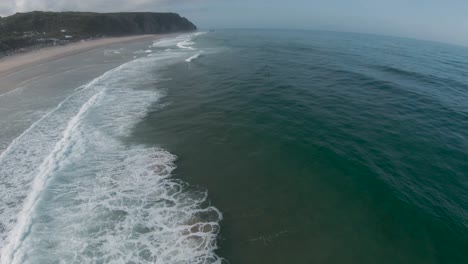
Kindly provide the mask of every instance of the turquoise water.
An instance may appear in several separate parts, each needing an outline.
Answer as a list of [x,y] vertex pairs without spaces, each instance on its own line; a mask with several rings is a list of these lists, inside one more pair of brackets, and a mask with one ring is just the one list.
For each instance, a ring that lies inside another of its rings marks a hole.
[[178,155],[176,175],[185,181],[205,187],[213,204],[223,212],[219,254],[233,263],[468,263],[468,102],[468,49],[448,45],[403,39],[353,34],[300,31],[246,31],[221,31],[199,36],[196,48],[206,51],[197,60],[173,65],[163,72],[168,81],[162,83],[169,93],[162,102],[167,105],[164,109],[151,112],[134,130],[135,142],[159,145]]
[[222,30],[213,32],[169,36],[163,39],[104,48],[42,65],[2,78],[0,89],[9,88],[0,96],[0,263],[156,263],[160,264],[203,263],[331,263],[442,263],[447,264],[468,263],[468,48],[414,40],[357,34],[307,31],[255,30]]

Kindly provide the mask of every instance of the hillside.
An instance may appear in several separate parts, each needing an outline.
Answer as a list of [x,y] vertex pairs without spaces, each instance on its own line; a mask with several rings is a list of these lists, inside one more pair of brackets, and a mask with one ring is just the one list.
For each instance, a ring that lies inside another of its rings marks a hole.
[[26,13],[18,13],[14,15],[0,19],[0,54],[4,55],[14,53],[31,47],[44,46],[61,45],[85,39],[96,38],[106,36],[122,36],[146,34],[153,34],[179,32],[191,31],[196,30],[196,26],[187,19],[175,13],[151,13],[147,12],[127,13],[101,13],[79,12],[42,12],[37,11]]

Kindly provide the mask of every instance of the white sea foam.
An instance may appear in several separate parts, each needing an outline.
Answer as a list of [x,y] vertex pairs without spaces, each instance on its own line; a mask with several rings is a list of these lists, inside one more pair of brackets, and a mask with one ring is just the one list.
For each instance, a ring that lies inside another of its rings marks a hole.
[[188,62],[192,62],[194,60],[198,59],[201,55],[202,54],[197,54],[193,56],[192,56],[184,61]]
[[5,97],[11,95],[15,95],[19,94],[24,91],[24,86],[19,86],[21,87],[18,87],[10,91],[0,94],[0,98],[3,97]]
[[182,34],[175,37],[171,37],[160,39],[154,42],[153,41],[152,47],[155,48],[164,48],[176,46],[179,42],[192,39],[194,35],[192,34]]
[[43,163],[51,153],[53,153],[56,146],[66,133],[68,121],[73,118],[85,102],[89,101],[103,87],[98,83],[110,77],[113,71],[119,71],[121,67],[118,68],[109,72],[87,84],[83,89],[67,98],[59,104],[57,108],[45,115],[26,130],[8,146],[8,147],[0,156],[0,180],[3,184],[0,185],[0,199],[4,203],[0,205],[0,229],[1,233],[0,242],[0,257],[1,263],[11,263],[10,257],[16,249],[18,242],[22,235],[20,230],[24,230],[23,223],[28,216],[21,213],[30,211],[30,201],[35,201],[41,190],[38,190],[34,180],[39,176],[48,177],[41,174],[44,166]]
[[106,50],[104,51],[104,55],[107,56],[117,54],[121,54],[121,49],[113,49],[109,50]]
[[185,49],[194,50],[194,48],[190,46],[194,44],[196,44],[188,39],[186,39],[182,41],[178,43],[177,42],[177,47],[182,48],[180,49]]
[[197,33],[184,34],[177,36],[179,37],[171,38],[167,38],[159,40],[154,42],[152,46],[154,48],[166,48],[175,46],[181,49],[190,50],[194,50],[196,49],[191,46],[195,44],[194,40],[192,39],[203,34],[205,34],[208,32],[195,32]]
[[158,47],[170,47],[176,45],[179,41],[180,43],[180,37],[176,37],[178,38],[165,38],[155,41],[152,46],[153,48]]
[[192,34],[194,35],[192,36],[198,36],[203,35],[209,33],[207,32],[197,32]]
[[171,178],[171,173],[175,168],[175,156],[160,148],[143,146],[130,146],[121,141],[146,114],[151,107],[165,92],[154,88],[144,90],[158,82],[153,70],[165,64],[183,60],[184,52],[164,52],[135,60],[108,72],[79,89],[14,140],[0,156],[0,249],[0,263],[221,263],[221,259],[214,253],[221,214],[216,208],[207,205],[207,193],[189,186],[185,183]]
[[64,157],[73,145],[71,144],[74,140],[74,132],[80,123],[80,120],[86,112],[95,102],[101,94],[103,92],[93,95],[80,109],[77,115],[71,118],[66,127],[60,140],[56,143],[54,148],[52,151],[38,167],[38,173],[33,180],[28,194],[22,206],[22,209],[17,216],[17,221],[14,228],[11,231],[7,239],[7,243],[2,250],[2,263],[21,263],[15,257],[15,253],[23,241],[25,234],[30,227],[32,213],[42,192],[50,174],[60,168],[63,162]]

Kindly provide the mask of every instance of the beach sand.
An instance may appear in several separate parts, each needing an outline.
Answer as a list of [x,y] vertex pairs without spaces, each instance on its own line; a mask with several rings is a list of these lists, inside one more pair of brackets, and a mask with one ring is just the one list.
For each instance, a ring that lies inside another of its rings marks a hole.
[[156,39],[168,36],[161,34],[159,35],[144,35],[123,37],[107,38],[78,42],[63,46],[49,47],[35,50],[22,54],[18,54],[0,59],[0,78],[9,74],[43,63],[88,51],[98,48],[113,44],[122,43],[152,39]]

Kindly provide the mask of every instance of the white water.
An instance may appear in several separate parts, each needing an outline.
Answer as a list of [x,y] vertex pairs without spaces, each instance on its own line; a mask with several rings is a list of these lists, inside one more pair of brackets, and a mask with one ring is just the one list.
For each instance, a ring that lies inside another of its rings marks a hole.
[[201,55],[202,54],[197,54],[193,56],[192,56],[184,61],[188,62],[192,62],[194,60],[198,59]]
[[194,43],[188,40],[183,40],[185,41],[182,41],[178,43],[177,42],[177,47],[181,48],[182,49],[187,49],[194,50],[194,48],[189,45],[193,45]]
[[197,50],[193,47],[192,47],[195,43],[193,40],[194,37],[199,36],[206,33],[207,32],[196,32],[198,33],[184,34],[174,38],[165,38],[157,41],[153,43],[152,47],[171,47],[175,45],[176,46],[180,49],[193,50]]
[[[155,72],[159,67],[183,60],[187,51],[182,51],[155,52],[146,57],[132,61],[106,73],[82,87],[35,123],[9,145],[0,157],[0,263],[213,263],[221,263],[221,259],[214,253],[221,214],[216,208],[206,205],[207,194],[171,177],[176,157],[164,150],[154,146],[133,146],[125,143],[133,128],[165,93],[155,87],[158,77]],[[188,42],[187,35],[182,41]]]
[[20,87],[14,89],[10,91],[0,94],[0,97],[2,97],[14,94],[21,93],[24,88],[25,87],[20,86]]

